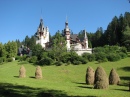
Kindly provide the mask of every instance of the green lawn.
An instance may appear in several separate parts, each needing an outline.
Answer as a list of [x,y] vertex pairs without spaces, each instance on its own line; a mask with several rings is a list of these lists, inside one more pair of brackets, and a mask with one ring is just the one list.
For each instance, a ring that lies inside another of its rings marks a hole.
[[[67,96],[77,96],[94,97],[98,96],[103,97],[129,97],[130,95],[130,91],[128,91],[128,83],[130,80],[130,57],[121,60],[117,62],[107,62],[98,64],[97,62],[89,62],[88,64],[84,65],[72,65],[64,66],[66,65],[58,66],[45,66],[41,67],[43,72],[43,79],[35,79],[34,77],[36,66],[29,64],[25,62],[20,62],[14,61],[16,62],[7,63],[0,65],[0,97],[31,97],[47,97],[62,96],[60,97]],[[105,70],[108,76],[109,76],[110,70],[113,68],[115,68],[121,79],[121,81],[120,85],[116,86],[117,85],[110,85],[109,88],[110,89],[104,90],[93,89],[93,86],[91,85],[86,85],[85,82],[85,78],[86,70],[88,66],[91,66],[95,71],[97,67],[100,66],[104,67]],[[21,65],[24,65],[26,69],[26,78],[18,78],[19,73],[19,69]]]

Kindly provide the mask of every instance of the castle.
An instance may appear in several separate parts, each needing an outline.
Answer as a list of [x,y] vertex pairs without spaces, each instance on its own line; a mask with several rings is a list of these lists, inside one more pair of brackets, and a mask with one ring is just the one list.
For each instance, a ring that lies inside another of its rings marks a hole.
[[[84,39],[79,39],[77,34],[71,34],[70,31],[68,24],[68,22],[66,19],[64,31],[63,37],[64,36],[66,40],[66,46],[68,51],[70,51],[72,49],[79,55],[81,55],[86,52],[88,53],[92,53],[92,48],[89,48],[88,45],[88,39],[85,29],[84,32]],[[45,50],[50,41],[49,38],[49,29],[48,27],[44,27],[43,20],[44,19],[40,19],[40,23],[36,33],[35,32],[36,38],[36,44],[40,44]]]
[[35,34],[37,38],[36,43],[36,44],[40,44],[43,48],[46,48],[46,44],[49,43],[49,28],[48,27],[44,27],[43,23],[43,19],[40,19],[40,23],[36,33]]

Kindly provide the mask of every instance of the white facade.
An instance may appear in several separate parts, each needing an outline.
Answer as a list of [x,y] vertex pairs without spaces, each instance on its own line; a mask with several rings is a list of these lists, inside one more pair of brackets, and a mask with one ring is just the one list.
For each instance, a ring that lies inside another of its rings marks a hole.
[[36,35],[37,39],[36,40],[36,44],[40,44],[43,48],[46,48],[46,43],[50,42],[49,41],[49,28],[48,27],[44,27],[43,24],[43,20],[41,18],[39,26],[37,30]]
[[[72,40],[74,40],[76,42],[76,38],[78,38],[78,37],[71,37],[71,35],[70,35],[70,30],[68,26],[68,21],[66,20],[66,22],[65,22],[65,29],[64,29],[64,34],[65,34],[66,40],[67,43],[66,43],[67,50],[70,50],[73,49],[78,55],[81,55],[86,52],[86,53],[90,53],[91,54],[92,53],[92,49],[88,47],[88,37],[87,38],[86,31],[84,30],[84,39],[83,42],[82,42],[79,40],[79,42],[73,44],[73,43],[71,44],[71,38],[72,38]],[[74,38],[74,39],[73,39]],[[83,43],[83,44],[82,44]]]

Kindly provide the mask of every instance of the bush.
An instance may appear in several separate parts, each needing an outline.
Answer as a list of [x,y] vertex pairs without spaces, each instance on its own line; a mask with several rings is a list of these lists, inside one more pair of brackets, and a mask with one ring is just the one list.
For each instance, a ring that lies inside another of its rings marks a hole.
[[94,89],[107,89],[109,85],[108,78],[106,73],[102,67],[100,66],[99,68],[98,66],[95,72],[95,78],[94,85]]
[[6,58],[4,57],[0,57],[0,63],[6,62]]
[[12,62],[14,60],[11,58],[7,58],[6,61],[8,62]]
[[88,55],[91,55],[88,53],[83,53],[82,56],[83,58],[88,59]]
[[121,47],[120,50],[120,52],[122,52],[126,54],[127,54],[127,48],[123,47]]
[[20,60],[21,56],[17,56],[16,55],[15,60]]
[[0,63],[3,63],[3,59],[4,58],[0,57]]
[[82,63],[81,62],[77,60],[74,60],[73,63],[74,65],[78,65]]
[[91,85],[95,84],[94,83],[94,75],[95,73],[92,67],[88,67],[86,73],[86,84]]
[[60,61],[56,61],[54,64],[57,66],[61,66],[63,63]]
[[66,54],[65,52],[62,56],[61,61],[64,63],[68,63],[66,62],[70,61],[71,57],[71,55],[68,51]]
[[54,62],[53,61],[51,58],[45,57],[47,58],[44,58],[39,61],[39,65],[50,65]]
[[95,61],[95,55],[94,54],[84,53],[82,55],[83,59],[84,58],[91,62],[94,61]]
[[26,61],[27,56],[25,55],[21,56],[19,56],[19,61]]
[[102,52],[98,53],[95,54],[96,61],[100,62],[98,63],[103,62],[107,62],[108,61],[106,57],[106,54]]
[[113,53],[111,53],[107,55],[108,62],[109,61],[113,61],[111,62],[116,61],[117,61],[121,59],[119,55],[120,54]]
[[80,56],[79,55],[79,60],[81,63],[82,64],[87,64],[87,60],[84,58]]
[[127,54],[122,52],[119,52],[120,57],[123,59],[127,57]]
[[71,59],[70,60],[72,64],[77,65],[82,64],[86,64],[87,62],[87,60],[86,59],[82,57],[77,54],[76,55],[75,53],[71,55]]
[[72,63],[69,61],[68,60],[67,65],[70,65]]
[[36,56],[32,56],[29,60],[30,63],[36,63],[37,61],[37,57]]
[[113,84],[111,85],[115,84],[115,85],[119,84],[120,80],[119,76],[116,71],[115,69],[112,69],[109,75],[109,84]]
[[95,61],[95,55],[93,54],[89,54],[87,59],[89,60],[87,61],[93,62],[91,61]]

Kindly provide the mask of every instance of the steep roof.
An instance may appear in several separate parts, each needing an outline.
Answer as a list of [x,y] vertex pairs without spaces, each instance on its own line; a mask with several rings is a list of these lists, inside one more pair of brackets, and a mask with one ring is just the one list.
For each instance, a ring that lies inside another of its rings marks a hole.
[[78,36],[78,34],[73,34],[69,36],[71,37],[73,41],[76,41],[76,39]]

